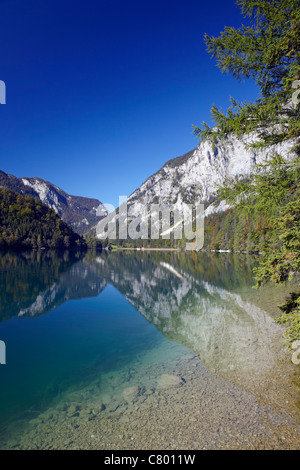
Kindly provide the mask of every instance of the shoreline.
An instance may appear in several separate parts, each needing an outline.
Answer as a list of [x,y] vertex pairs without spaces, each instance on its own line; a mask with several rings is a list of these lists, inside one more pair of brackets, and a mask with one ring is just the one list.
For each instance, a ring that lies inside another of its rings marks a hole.
[[[185,253],[190,252],[194,252],[194,250],[186,250],[183,248],[173,248],[147,247],[114,247],[110,249],[112,250],[110,251],[162,251],[183,252]],[[199,250],[195,252],[200,253],[205,253],[209,252],[222,253],[248,254],[253,255],[262,255],[263,253],[264,252],[256,251],[241,251],[225,250],[221,249],[221,250],[206,249],[204,250]],[[111,250],[105,247],[105,250],[109,251]]]

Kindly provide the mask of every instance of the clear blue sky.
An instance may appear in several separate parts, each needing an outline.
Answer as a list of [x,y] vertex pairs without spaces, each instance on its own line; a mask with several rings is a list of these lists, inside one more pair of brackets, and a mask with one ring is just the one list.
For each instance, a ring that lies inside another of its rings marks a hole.
[[71,194],[97,198],[106,203],[117,204],[119,195],[129,195],[149,176],[156,171],[169,159],[180,155],[196,147],[198,142],[192,133],[192,125],[201,125],[204,120],[211,124],[210,109],[213,103],[226,110],[231,95],[239,101],[255,100],[258,92],[251,82],[239,83],[230,76],[223,75],[207,52],[203,37],[205,33],[216,36],[227,26],[239,27],[244,21],[234,0],[150,0],[0,0],[0,54],[0,79],[7,84],[7,104],[0,106],[0,170],[19,176],[37,176],[52,182]]

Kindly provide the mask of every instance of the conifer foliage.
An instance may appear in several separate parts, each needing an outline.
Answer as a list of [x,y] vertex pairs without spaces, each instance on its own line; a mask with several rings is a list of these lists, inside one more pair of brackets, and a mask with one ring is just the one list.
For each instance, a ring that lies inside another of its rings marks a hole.
[[[219,196],[231,204],[235,215],[224,215],[223,225],[229,217],[237,217],[237,229],[241,221],[241,230],[235,234],[234,241],[235,245],[241,241],[252,246],[256,244],[263,253],[260,264],[254,271],[258,287],[267,282],[283,283],[300,274],[300,119],[300,11],[299,0],[238,0],[237,3],[246,21],[240,28],[226,27],[219,37],[205,36],[208,51],[216,61],[222,72],[231,74],[239,80],[250,79],[254,81],[261,94],[255,103],[237,103],[232,97],[230,106],[226,113],[214,106],[211,111],[215,126],[211,128],[204,122],[202,128],[194,127],[194,133],[202,140],[209,139],[213,142],[220,139],[225,139],[231,132],[237,136],[247,135],[253,138],[248,147],[264,149],[287,140],[292,140],[295,159],[288,161],[275,153],[270,161],[256,168],[252,176],[246,181],[227,181],[225,187],[220,188]],[[280,308],[284,312],[279,321],[290,325],[287,334],[289,342],[300,339],[300,293],[292,293],[290,299]],[[224,243],[223,237],[215,238],[215,243]]]
[[69,225],[62,221],[58,215],[54,211],[37,199],[30,196],[21,195],[5,188],[0,188],[0,248],[52,248],[54,249],[85,248],[86,246],[84,239],[74,232]]
[[253,103],[238,103],[231,97],[231,105],[226,113],[213,106],[211,112],[216,127],[211,128],[204,122],[202,128],[194,127],[194,133],[202,139],[209,137],[213,140],[219,137],[225,137],[232,132],[237,135],[255,135],[250,146],[256,148],[261,148],[293,138],[295,139],[295,149],[300,155],[300,144],[299,140],[300,128],[299,119],[300,109],[296,104],[299,99],[297,89],[300,85],[300,9],[298,0],[238,0],[236,5],[240,6],[247,25],[236,29],[232,27],[226,27],[219,37],[212,37],[205,35],[208,52],[216,59],[219,67],[223,73],[230,73],[239,80],[250,79],[256,83],[260,92],[259,99]]

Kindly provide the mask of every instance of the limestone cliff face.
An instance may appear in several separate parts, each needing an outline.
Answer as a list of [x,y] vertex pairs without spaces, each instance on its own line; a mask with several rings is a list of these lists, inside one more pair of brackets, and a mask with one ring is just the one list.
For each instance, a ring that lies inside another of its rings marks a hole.
[[244,178],[254,171],[255,165],[268,160],[272,154],[277,153],[288,159],[292,159],[295,155],[290,151],[293,145],[291,141],[275,146],[263,151],[245,150],[245,145],[251,141],[251,137],[240,139],[230,135],[226,140],[217,142],[214,149],[209,141],[202,142],[192,151],[182,156],[168,161],[161,169],[151,176],[136,190],[132,193],[128,200],[131,212],[135,216],[140,215],[146,205],[154,204],[162,204],[173,205],[180,208],[182,203],[190,204],[205,203],[206,214],[227,208],[224,204],[213,204],[218,186],[222,185],[227,178]]

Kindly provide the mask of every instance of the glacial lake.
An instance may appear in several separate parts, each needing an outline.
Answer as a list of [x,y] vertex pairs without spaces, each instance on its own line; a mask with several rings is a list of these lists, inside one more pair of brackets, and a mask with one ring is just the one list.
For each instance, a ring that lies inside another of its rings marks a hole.
[[299,416],[299,367],[291,363],[291,352],[284,347],[283,328],[273,320],[281,313],[277,307],[291,290],[291,286],[255,288],[251,269],[258,262],[255,256],[195,253],[121,251],[94,255],[90,252],[86,254],[47,252],[2,253],[0,259],[0,338],[6,345],[6,364],[0,364],[0,449],[167,449],[296,449],[300,447]]

